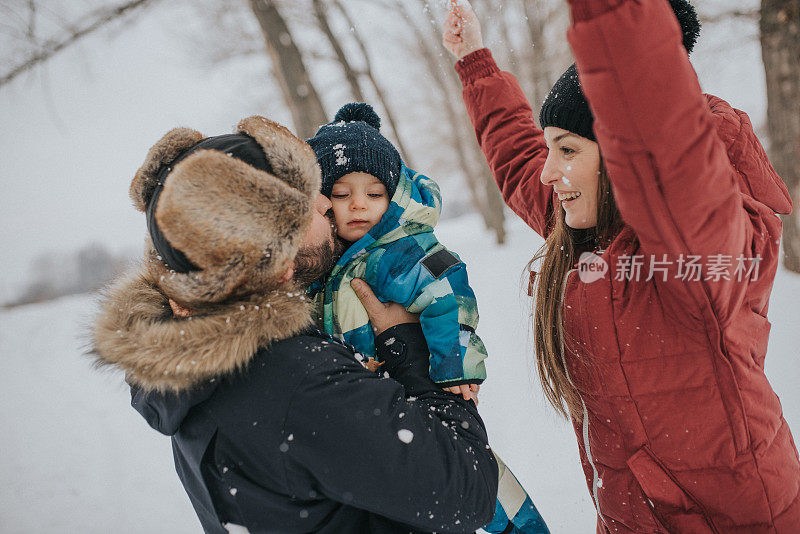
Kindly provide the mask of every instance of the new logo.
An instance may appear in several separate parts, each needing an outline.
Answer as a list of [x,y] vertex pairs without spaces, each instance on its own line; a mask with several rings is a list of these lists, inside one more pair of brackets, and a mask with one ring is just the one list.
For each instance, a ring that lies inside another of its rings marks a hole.
[[601,257],[592,252],[583,252],[580,257],[577,265],[579,278],[584,283],[591,283],[604,277],[608,273],[609,269],[607,262]]

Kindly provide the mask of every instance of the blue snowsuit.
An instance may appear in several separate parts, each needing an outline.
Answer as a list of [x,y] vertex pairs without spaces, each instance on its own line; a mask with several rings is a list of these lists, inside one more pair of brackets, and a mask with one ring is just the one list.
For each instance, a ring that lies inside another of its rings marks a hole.
[[[380,221],[361,238],[347,249],[323,284],[315,284],[310,291],[321,311],[320,324],[326,332],[342,339],[368,357],[375,357],[375,338],[367,314],[350,285],[352,278],[360,278],[366,281],[381,302],[400,302],[409,312],[420,314],[420,323],[430,351],[430,376],[433,381],[445,387],[465,383],[481,383],[486,375],[484,360],[487,355],[484,345],[475,332],[478,320],[477,304],[474,293],[468,283],[466,265],[453,253],[440,244],[432,232],[441,212],[441,195],[438,185],[431,179],[403,166],[396,190],[386,211]],[[491,533],[510,532],[538,534],[549,532],[530,497],[511,472],[495,453],[500,469],[498,498],[493,521],[483,529]]]
[[484,360],[487,355],[484,345],[475,332],[478,320],[476,299],[469,285],[465,264],[454,254],[441,245],[433,234],[441,209],[441,198],[438,185],[427,177],[403,167],[396,191],[382,219],[362,238],[350,246],[335,266],[321,289],[322,305],[322,325],[325,331],[341,338],[354,346],[364,355],[374,358],[374,335],[366,312],[349,284],[353,278],[361,278],[367,282],[380,300],[402,303],[410,312],[420,314],[420,322],[430,350],[430,374],[433,381],[445,385],[482,382],[486,375]]

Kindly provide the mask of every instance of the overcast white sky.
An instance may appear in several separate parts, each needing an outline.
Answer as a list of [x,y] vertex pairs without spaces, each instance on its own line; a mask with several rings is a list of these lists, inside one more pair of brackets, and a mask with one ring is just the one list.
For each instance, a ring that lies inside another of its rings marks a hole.
[[132,208],[127,194],[129,182],[151,145],[173,126],[184,125],[212,134],[229,132],[239,118],[265,110],[250,109],[237,93],[238,85],[230,83],[224,68],[208,72],[193,56],[190,43],[185,43],[172,29],[177,18],[175,11],[158,5],[114,36],[107,33],[92,36],[55,57],[44,68],[20,78],[0,90],[0,147],[0,179],[2,183],[0,232],[3,255],[0,298],[23,280],[31,259],[47,251],[67,251],[97,240],[116,250],[140,247],[145,228],[142,216]]
[[[242,90],[244,75],[241,65],[210,68],[198,58],[197,43],[188,42],[185,22],[197,14],[181,1],[155,7],[126,27],[92,36],[53,58],[46,66],[0,89],[0,251],[0,302],[12,296],[24,282],[32,260],[47,251],[68,251],[96,241],[116,251],[139,248],[145,231],[144,218],[132,208],[127,193],[130,180],[151,145],[173,126],[189,126],[211,135],[226,133],[244,116],[261,113],[288,124],[290,117],[277,98],[253,97],[264,89]],[[752,26],[737,23],[705,29],[693,58],[705,90],[717,94],[750,114],[756,127],[762,123],[765,112],[762,65],[757,40],[741,37],[745,34],[755,35]],[[376,28],[391,21],[374,20],[367,25]],[[393,64],[395,69],[402,69],[402,62]]]

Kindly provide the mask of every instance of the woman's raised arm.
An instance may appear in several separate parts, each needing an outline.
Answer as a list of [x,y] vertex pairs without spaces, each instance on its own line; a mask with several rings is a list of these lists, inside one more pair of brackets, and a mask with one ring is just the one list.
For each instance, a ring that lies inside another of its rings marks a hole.
[[723,257],[733,260],[716,281],[701,280],[703,290],[694,294],[701,299],[708,297],[723,321],[748,286],[732,277],[736,257],[752,255],[753,230],[724,145],[717,133],[712,116],[682,42],[681,31],[667,0],[569,0],[573,23],[567,35],[575,56],[582,87],[595,119],[594,130],[604,158],[616,201],[623,218],[635,231],[643,251],[659,260],[665,257],[674,264],[687,256],[702,256],[704,263]]
[[452,8],[444,25],[444,44],[458,60],[456,68],[464,87],[463,98],[481,148],[506,204],[540,235],[546,236],[549,230],[553,208],[553,188],[543,186],[540,180],[541,171],[547,156],[547,151],[542,130],[534,123],[532,110],[517,81],[510,73],[500,71],[487,48],[483,48],[479,24],[474,12],[469,6],[461,5]]

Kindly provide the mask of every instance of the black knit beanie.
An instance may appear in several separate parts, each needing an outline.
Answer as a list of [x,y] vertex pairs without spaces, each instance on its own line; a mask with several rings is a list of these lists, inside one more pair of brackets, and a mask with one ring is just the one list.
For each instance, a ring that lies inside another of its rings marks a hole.
[[582,91],[575,64],[572,64],[554,85],[542,105],[539,120],[542,129],[549,126],[553,126],[564,129],[596,142],[593,130],[593,124],[594,120],[587,101]]
[[[572,64],[555,84],[543,102],[539,119],[540,127],[554,126],[574,133],[596,142],[593,127],[594,120],[587,101],[582,91],[575,64]],[[700,24],[696,11],[687,0],[668,0],[680,24],[683,36],[683,45],[690,54],[699,36]]]
[[243,134],[227,134],[206,138],[183,152],[168,165],[163,165],[159,171],[158,182],[145,209],[148,230],[154,247],[164,263],[172,270],[179,273],[185,273],[201,270],[189,260],[183,252],[173,247],[160,230],[155,215],[160,195],[170,171],[181,161],[190,155],[200,150],[215,150],[223,152],[229,156],[240,160],[256,168],[272,173],[272,168],[259,144],[252,138]]
[[306,140],[314,151],[322,171],[322,193],[329,198],[334,183],[343,176],[353,172],[365,172],[378,178],[385,186],[390,198],[394,195],[400,175],[402,160],[396,148],[385,138],[379,132],[381,122],[379,117],[370,105],[363,103],[348,103],[337,112],[333,122],[322,126],[313,138]]

